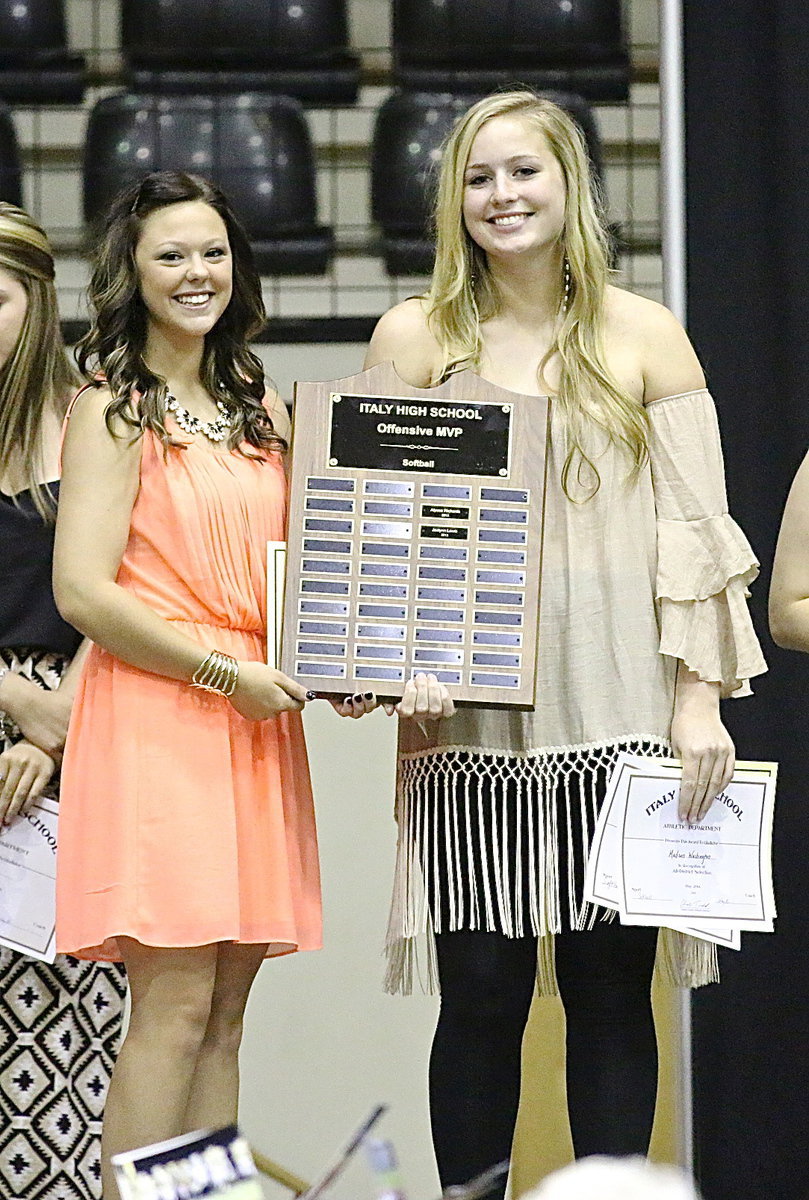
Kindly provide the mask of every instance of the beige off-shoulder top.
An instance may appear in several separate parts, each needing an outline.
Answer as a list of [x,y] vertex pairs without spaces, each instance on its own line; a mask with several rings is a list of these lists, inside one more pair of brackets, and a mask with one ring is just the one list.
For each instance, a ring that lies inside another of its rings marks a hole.
[[[532,780],[529,803],[548,809],[541,816],[544,844],[538,849],[530,931],[540,937],[561,929],[564,918],[580,929],[591,919],[586,906],[571,900],[569,914],[560,913],[554,849],[564,834],[550,800],[558,781],[574,772],[586,780],[620,746],[644,746],[652,752],[668,753],[678,659],[705,680],[719,683],[722,697],[747,695],[751,678],[767,670],[745,602],[748,586],[758,574],[758,562],[745,536],[729,515],[716,410],[708,390],[702,389],[650,402],[649,460],[635,479],[628,479],[627,455],[609,441],[596,448],[600,487],[591,500],[572,502],[560,486],[565,452],[564,428],[552,417],[535,711],[465,707],[423,732],[414,722],[401,722],[397,808],[399,851],[389,934],[389,988],[409,987],[416,937],[425,930],[458,927],[498,928],[517,937],[523,930],[509,926],[508,878],[471,914],[427,912],[422,877],[430,868],[430,821],[445,819],[434,797],[451,806],[468,776],[483,772],[491,778],[494,760],[504,779]],[[659,959],[669,979],[694,985],[716,976],[712,947],[674,935],[662,940]],[[597,815],[594,808],[584,815],[586,835]],[[552,988],[552,958],[546,972],[546,991]],[[488,846],[494,862],[499,848]]]

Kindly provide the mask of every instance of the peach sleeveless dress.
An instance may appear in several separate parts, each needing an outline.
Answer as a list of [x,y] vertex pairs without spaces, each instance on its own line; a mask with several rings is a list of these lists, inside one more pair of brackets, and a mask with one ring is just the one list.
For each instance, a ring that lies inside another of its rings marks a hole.
[[[246,721],[224,698],[131,666],[93,645],[85,664],[73,711],[63,764],[57,871],[57,943],[59,951],[98,961],[120,959],[116,936],[128,935],[147,945],[166,947],[198,946],[216,942],[269,943],[269,955],[319,947],[321,937],[320,882],[313,804],[301,721],[298,713],[260,722]],[[284,538],[286,491],[281,458],[274,452],[257,461],[238,453],[189,445],[164,452],[161,442],[148,430],[143,434],[140,486],[132,514],[130,534],[116,582],[207,650],[215,648],[241,659],[266,660],[266,542]]]

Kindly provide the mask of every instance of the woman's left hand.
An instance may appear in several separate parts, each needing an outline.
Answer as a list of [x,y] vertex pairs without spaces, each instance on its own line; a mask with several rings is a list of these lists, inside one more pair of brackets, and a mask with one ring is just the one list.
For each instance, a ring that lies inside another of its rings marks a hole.
[[446,685],[440,682],[435,674],[420,672],[407,681],[401,700],[397,703],[384,703],[385,711],[390,716],[395,712],[401,719],[413,719],[426,735],[425,721],[445,719],[454,715],[455,707]]
[[357,719],[375,710],[378,706],[376,695],[372,692],[367,692],[347,696],[341,700],[330,697],[330,703],[339,716]]
[[691,688],[685,698],[678,697],[671,729],[672,750],[682,763],[682,776],[678,809],[679,820],[694,824],[702,820],[716,797],[729,784],[735,765],[735,746],[719,715],[718,690],[714,685],[702,683],[703,692]]
[[26,741],[19,741],[0,755],[0,824],[7,826],[37,800],[53,775],[56,765],[53,758],[36,746]]

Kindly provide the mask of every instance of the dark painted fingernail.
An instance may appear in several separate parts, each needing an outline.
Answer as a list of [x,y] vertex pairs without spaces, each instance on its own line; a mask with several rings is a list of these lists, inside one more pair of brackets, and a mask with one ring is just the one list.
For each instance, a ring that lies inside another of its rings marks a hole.
[[373,694],[372,692],[368,692],[364,694],[364,699],[369,700],[373,699]]
[[359,703],[360,702],[361,702],[363,698],[361,694],[356,694],[353,698],[355,702]]
[[306,693],[306,699],[310,701],[317,698],[317,693],[309,689]]

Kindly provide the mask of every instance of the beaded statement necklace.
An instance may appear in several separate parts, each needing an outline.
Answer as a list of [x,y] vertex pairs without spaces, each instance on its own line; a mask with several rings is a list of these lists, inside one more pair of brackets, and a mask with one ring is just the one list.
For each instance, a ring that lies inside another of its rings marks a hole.
[[172,393],[168,393],[166,400],[166,409],[173,414],[177,424],[184,432],[192,436],[201,434],[209,440],[216,443],[223,441],[232,427],[235,419],[234,412],[221,400],[216,401],[219,414],[214,420],[205,422],[190,414],[186,408],[182,406]]

